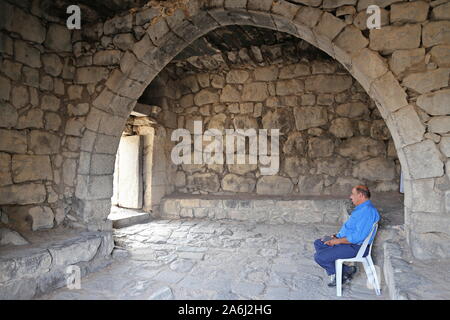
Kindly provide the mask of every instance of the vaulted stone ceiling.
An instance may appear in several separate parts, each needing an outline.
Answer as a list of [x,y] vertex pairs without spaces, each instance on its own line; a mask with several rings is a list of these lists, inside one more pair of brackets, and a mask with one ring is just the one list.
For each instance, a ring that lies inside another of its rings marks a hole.
[[[174,59],[173,63],[184,61],[193,56],[198,57],[207,55],[212,56],[222,52],[226,60],[226,52],[237,51],[247,47],[251,53],[251,47],[259,47],[263,45],[268,46],[278,44],[284,44],[296,47],[300,40],[290,35],[266,29],[249,26],[229,26],[229,27],[217,29],[197,40],[188,47]],[[49,18],[57,18],[63,20],[67,18],[66,8],[75,3],[81,7],[83,23],[93,23],[107,19],[113,16],[139,7],[155,5],[157,3],[164,2],[167,7],[175,6],[180,0],[168,0],[164,1],[152,0],[79,0],[75,1],[71,0],[41,0],[35,2],[31,0],[15,0],[21,7],[27,7],[38,6],[40,10]]]

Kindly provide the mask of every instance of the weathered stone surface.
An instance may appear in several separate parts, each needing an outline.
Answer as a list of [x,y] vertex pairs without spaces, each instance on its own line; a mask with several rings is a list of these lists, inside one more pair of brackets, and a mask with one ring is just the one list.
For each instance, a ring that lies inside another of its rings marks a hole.
[[53,259],[53,263],[58,266],[66,266],[74,264],[78,262],[85,261],[90,261],[95,255],[101,243],[101,238],[95,237],[96,238],[91,237],[82,239],[70,240],[70,242],[66,242],[61,244],[54,245],[48,249]]
[[281,96],[288,95],[295,95],[301,93],[304,89],[304,85],[303,81],[294,79],[290,80],[277,81],[276,85],[276,94]]
[[398,2],[402,2],[404,0],[362,0],[358,1],[357,11],[361,11],[366,9],[371,5],[376,5],[380,7],[380,8],[384,8],[394,3]]
[[[77,163],[74,159],[66,159],[63,164],[62,169],[62,175],[63,181],[67,186],[71,186],[72,188],[75,184]],[[95,172],[92,173],[95,174]]]
[[11,163],[11,157],[9,154],[0,152],[0,186],[8,185],[12,183],[11,168],[10,169]]
[[390,138],[390,134],[389,130],[384,121],[384,120],[379,119],[381,120],[374,120],[372,123],[370,130],[370,135],[373,139],[378,140],[389,140]]
[[357,178],[370,180],[373,181],[389,181],[395,179],[395,166],[394,161],[379,157],[360,162],[353,169],[353,176]]
[[255,118],[251,117],[247,115],[237,115],[233,120],[233,122],[235,129],[256,129],[258,128],[258,124]]
[[323,192],[324,186],[323,177],[320,175],[312,175],[310,176],[299,176],[298,187],[298,193],[304,195],[313,195],[320,194]]
[[273,81],[277,79],[279,71],[277,67],[272,65],[273,66],[268,66],[257,68],[254,71],[254,76],[256,81]]
[[104,34],[107,35],[115,34],[119,33],[123,33],[132,31],[132,23],[133,17],[131,14],[127,14],[129,15],[115,17],[106,21],[104,25]]
[[301,133],[297,132],[291,132],[293,133],[289,133],[288,138],[283,146],[283,152],[287,154],[303,154],[306,143],[305,138]]
[[314,29],[314,32],[324,36],[330,40],[333,40],[340,32],[346,25],[345,22],[331,14],[327,12],[325,12],[321,17],[321,19],[318,24]]
[[364,160],[370,157],[374,157],[383,155],[386,153],[385,146],[383,142],[374,140],[368,137],[353,137],[346,140],[340,145],[338,146],[337,151],[341,156],[345,157],[349,157],[356,160]]
[[265,100],[268,96],[267,86],[266,83],[258,82],[253,82],[255,83],[244,84],[244,86],[242,92],[242,100],[245,101],[261,102]]
[[[440,142],[439,144],[439,148],[444,155],[449,158],[450,158],[450,137],[442,137]],[[448,163],[447,161],[447,172],[449,172]]]
[[233,173],[239,175],[244,175],[250,172],[254,171],[258,168],[257,164],[229,164],[227,165],[229,173]]
[[66,26],[55,24],[50,24],[50,26],[48,27],[46,39],[44,43],[45,46],[53,51],[60,52],[68,52],[72,51],[71,32]]
[[320,93],[338,93],[346,90],[350,88],[352,84],[352,78],[347,75],[318,75],[307,78],[305,82],[305,91],[312,91]]
[[236,84],[241,84],[245,82],[249,77],[249,73],[247,71],[243,70],[232,70],[228,72],[226,76],[226,81],[227,83]]
[[83,84],[96,83],[107,78],[109,73],[108,69],[101,67],[81,67],[83,68],[79,68],[76,70],[75,81],[76,83]]
[[420,44],[421,30],[420,24],[407,24],[403,26],[387,26],[380,29],[372,29],[370,32],[370,41],[369,48],[373,50],[389,53],[395,50],[402,49],[411,49],[418,48]]
[[429,3],[422,1],[416,1],[408,3],[398,3],[391,5],[390,20],[392,24],[397,23],[411,23],[422,22],[427,19],[429,7]]
[[343,138],[352,137],[354,133],[353,132],[353,127],[351,122],[350,119],[346,118],[337,118],[332,121],[330,126],[329,131],[337,137],[339,138]]
[[8,103],[1,101],[0,102],[0,115],[1,113],[0,122],[0,127],[6,128],[10,128],[15,126],[17,124],[18,116],[16,109]]
[[283,172],[285,173],[295,181],[298,177],[298,176],[302,174],[306,174],[309,172],[309,168],[308,161],[306,158],[300,158],[297,156],[289,156],[291,157],[286,157],[283,162]]
[[44,70],[49,74],[55,77],[59,76],[61,74],[63,67],[63,65],[59,57],[55,54],[46,54],[42,56],[42,61],[44,66]]
[[274,111],[269,111],[262,119],[262,127],[269,130],[272,129],[279,129],[281,134],[286,134],[291,131],[294,126],[294,120],[290,111],[286,109],[278,109]]
[[366,38],[358,28],[352,25],[350,25],[345,28],[343,32],[340,33],[334,41],[335,45],[340,48],[349,53],[356,52],[361,49],[366,47],[369,43],[368,39]]
[[41,109],[51,111],[58,111],[60,107],[60,99],[57,98],[57,97],[49,95],[42,96]]
[[194,103],[199,106],[201,106],[207,104],[215,103],[219,102],[219,96],[216,91],[217,90],[207,89],[203,89],[194,96]]
[[348,161],[345,159],[339,156],[335,156],[335,157],[323,159],[318,159],[317,162],[317,173],[328,174],[326,175],[334,176],[338,176],[342,174],[342,173],[348,165]]
[[19,117],[18,122],[16,127],[17,129],[32,128],[43,128],[44,126],[43,119],[43,115],[44,115],[43,111],[37,108],[33,108],[28,111],[24,114]]
[[353,75],[357,78],[360,83],[367,91],[370,89],[370,85],[372,81],[380,77],[388,71],[386,63],[382,57],[378,53],[371,50],[367,48],[363,48],[356,56],[352,57],[352,63]]
[[425,140],[425,141],[404,147],[403,149],[406,156],[406,160],[408,164],[410,174],[413,179],[421,179],[425,178],[438,177],[444,175],[443,164],[440,158],[440,154],[435,143],[430,140]]
[[187,176],[187,186],[189,186],[194,187],[207,192],[216,192],[219,190],[220,186],[220,182],[218,177],[216,174],[208,173],[196,173],[191,176]]
[[432,118],[428,121],[428,125],[429,131],[436,133],[448,133],[450,130],[450,116],[437,116]]
[[55,154],[59,152],[60,146],[60,138],[56,135],[50,133],[34,130],[30,134],[29,150],[33,152],[38,155]]
[[389,60],[389,66],[391,70],[394,74],[398,75],[406,71],[424,71],[425,67],[425,48],[415,48],[417,49],[403,50],[395,50]]
[[356,5],[357,1],[355,0],[324,0],[322,6],[323,8],[327,9],[331,9],[340,7],[346,5]]
[[11,103],[18,109],[19,109],[26,106],[29,102],[29,94],[27,88],[24,86],[17,86],[13,88],[11,95]]
[[302,107],[294,108],[294,112],[295,122],[297,130],[304,130],[310,128],[321,126],[327,124],[328,120],[326,107],[312,106],[314,107]]
[[444,3],[440,5],[433,8],[431,15],[431,17],[435,19],[436,20],[449,20],[450,18],[450,3]]
[[248,177],[244,177],[233,174],[228,174],[223,177],[222,182],[222,188],[224,191],[239,192],[253,192],[256,184],[256,180],[253,178]]
[[17,245],[25,245],[30,243],[25,239],[17,232],[13,230],[11,230],[7,228],[0,228],[0,246],[3,245],[10,245],[8,244]]
[[41,22],[40,19],[32,15],[27,14],[22,10],[15,6],[13,12],[11,12],[13,19],[11,19],[11,25],[6,28],[10,31],[18,33],[23,39],[38,43],[42,43],[45,38],[45,28]]
[[121,51],[117,50],[105,50],[95,53],[95,54],[93,58],[93,62],[95,65],[99,65],[104,66],[118,64],[120,61],[121,55]]
[[299,63],[292,65],[288,65],[280,69],[280,72],[278,78],[281,79],[291,79],[307,75],[311,74],[310,73],[310,69],[308,65],[303,63]]
[[125,51],[132,48],[136,40],[135,39],[133,35],[129,33],[124,33],[126,34],[118,34],[114,36],[113,41],[114,45],[119,49]]
[[439,68],[439,69],[418,73],[410,74],[404,78],[402,84],[407,87],[422,94],[425,93],[448,86],[450,70],[450,68]]
[[4,151],[14,153],[26,153],[27,149],[27,136],[25,132],[12,130],[0,129],[0,151]]
[[33,68],[40,68],[42,64],[41,65],[40,55],[40,51],[36,48],[23,41],[17,40],[15,40],[14,44],[14,48],[16,61],[20,62]]
[[4,59],[1,66],[2,68],[2,72],[8,77],[12,80],[18,81],[20,78],[21,74],[22,64],[21,63],[13,62],[14,61]]
[[416,112],[413,106],[408,106],[403,108],[392,114],[392,118],[400,136],[400,138],[403,144],[406,145],[414,143],[419,142],[423,139],[423,135],[425,131],[425,127],[422,123]]
[[12,174],[14,182],[17,183],[28,181],[43,180],[52,180],[53,177],[50,159],[48,156],[19,155],[14,155],[12,158]]
[[220,102],[239,102],[241,97],[241,96],[238,90],[232,86],[230,85],[226,85],[223,89],[220,96]]
[[11,82],[8,78],[1,76],[0,77],[0,99],[3,100],[9,101],[10,94],[11,90]]
[[52,209],[48,207],[44,207],[38,206],[30,209],[29,209],[28,213],[31,218],[31,223],[32,229],[33,231],[52,228],[54,224],[54,215]]
[[311,158],[324,157],[328,157],[332,155],[334,151],[334,143],[331,139],[324,137],[314,137],[309,139],[308,144],[308,153]]
[[417,100],[417,105],[429,114],[432,115],[443,115],[450,114],[450,89],[446,89],[430,93],[419,96]]
[[450,45],[439,45],[432,47],[432,48],[429,53],[430,53],[431,57],[431,61],[435,63],[440,67],[450,67]]
[[434,22],[430,22],[423,27],[422,36],[422,40],[423,46],[427,48],[436,45],[446,45],[450,44],[450,21],[436,21]]
[[351,118],[357,118],[362,116],[368,113],[369,111],[368,106],[365,104],[361,102],[352,102],[348,103],[337,105],[336,112],[339,116]]
[[259,178],[257,183],[256,190],[256,194],[269,195],[286,195],[291,193],[293,189],[293,185],[290,179],[288,178],[277,176],[264,176]]
[[47,194],[46,190],[44,185],[31,183],[29,184],[19,184],[2,187],[0,187],[0,204],[18,204],[23,205],[37,203],[41,203],[45,201]]
[[374,97],[379,103],[379,110],[383,117],[386,117],[389,112],[392,112],[402,107],[407,105],[407,95],[394,76],[391,72],[388,72],[378,79],[374,81],[371,89],[371,93]]

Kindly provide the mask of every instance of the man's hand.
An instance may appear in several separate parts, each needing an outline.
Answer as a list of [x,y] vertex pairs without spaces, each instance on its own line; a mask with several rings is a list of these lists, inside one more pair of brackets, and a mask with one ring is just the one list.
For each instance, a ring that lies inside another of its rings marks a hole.
[[335,238],[336,239],[332,239],[325,242],[323,243],[329,246],[333,246],[339,244],[341,244],[341,239]]

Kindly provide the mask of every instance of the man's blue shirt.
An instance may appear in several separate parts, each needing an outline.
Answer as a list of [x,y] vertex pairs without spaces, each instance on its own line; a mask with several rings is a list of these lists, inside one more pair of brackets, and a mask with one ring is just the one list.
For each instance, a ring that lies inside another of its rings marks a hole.
[[[341,228],[339,232],[336,236],[340,238],[346,237],[349,242],[353,244],[362,244],[365,239],[369,234],[374,223],[379,221],[380,217],[379,213],[370,200],[368,200],[356,206],[348,220],[344,224]],[[371,244],[374,238],[375,234],[373,234],[370,239],[369,244]]]

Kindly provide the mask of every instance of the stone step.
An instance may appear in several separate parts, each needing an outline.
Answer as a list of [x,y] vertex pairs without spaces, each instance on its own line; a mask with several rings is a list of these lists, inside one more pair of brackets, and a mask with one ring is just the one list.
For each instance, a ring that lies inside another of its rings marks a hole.
[[139,211],[122,208],[113,207],[111,214],[107,218],[113,222],[113,228],[119,229],[122,228],[127,227],[138,224],[146,223],[150,221],[151,217],[150,213],[142,211]]

